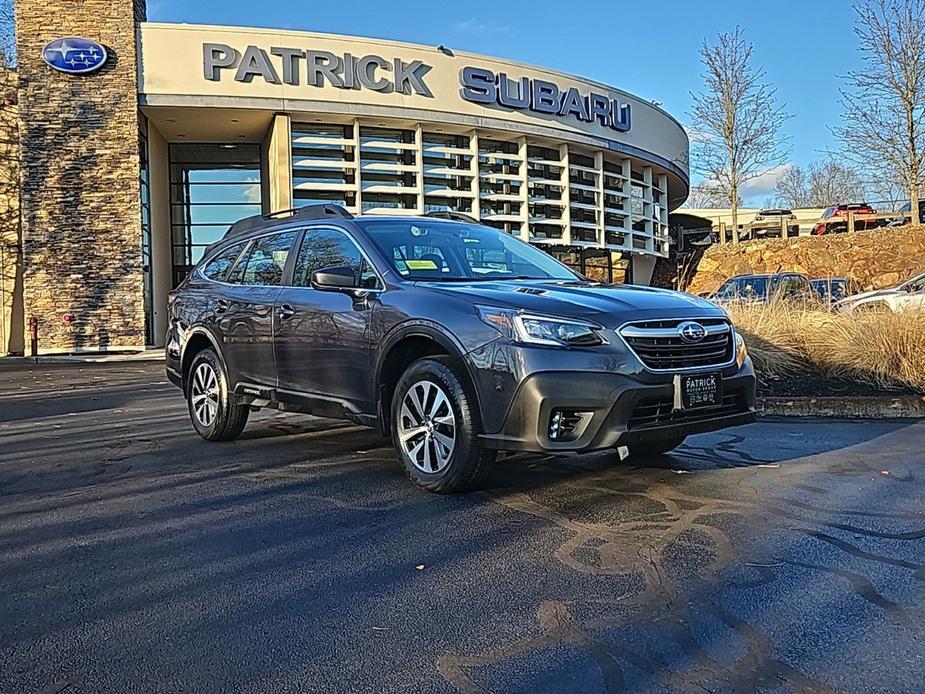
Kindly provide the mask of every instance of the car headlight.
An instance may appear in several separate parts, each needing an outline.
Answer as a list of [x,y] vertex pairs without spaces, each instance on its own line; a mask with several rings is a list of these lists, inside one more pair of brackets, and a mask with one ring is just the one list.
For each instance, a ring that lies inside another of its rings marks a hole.
[[748,355],[746,344],[744,338],[737,331],[733,333],[735,337],[736,361],[740,365],[744,362]]
[[498,331],[501,335],[515,342],[538,345],[564,347],[576,347],[593,346],[603,344],[604,340],[599,331],[604,328],[596,324],[574,319],[563,319],[524,313],[514,310],[491,307],[477,306],[477,312],[482,321]]

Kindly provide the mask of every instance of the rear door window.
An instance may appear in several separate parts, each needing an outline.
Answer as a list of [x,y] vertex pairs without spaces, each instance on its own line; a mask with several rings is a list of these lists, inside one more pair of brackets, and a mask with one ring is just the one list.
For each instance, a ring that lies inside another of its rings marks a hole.
[[252,242],[248,251],[237,264],[230,277],[229,281],[237,284],[257,286],[281,286],[283,278],[283,274],[289,254],[298,235],[297,231],[289,231],[258,238]]

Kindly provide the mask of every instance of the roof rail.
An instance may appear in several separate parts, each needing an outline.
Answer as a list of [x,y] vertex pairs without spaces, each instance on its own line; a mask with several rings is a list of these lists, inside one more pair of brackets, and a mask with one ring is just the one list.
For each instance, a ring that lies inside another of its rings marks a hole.
[[330,204],[315,204],[270,213],[262,215],[257,215],[241,219],[231,225],[224,237],[236,236],[260,227],[277,220],[313,220],[334,217],[352,219],[353,215],[341,206]]
[[476,224],[480,224],[479,221],[470,215],[460,212],[445,210],[436,210],[425,213],[424,217],[430,217],[434,218],[447,219],[453,221],[463,222]]

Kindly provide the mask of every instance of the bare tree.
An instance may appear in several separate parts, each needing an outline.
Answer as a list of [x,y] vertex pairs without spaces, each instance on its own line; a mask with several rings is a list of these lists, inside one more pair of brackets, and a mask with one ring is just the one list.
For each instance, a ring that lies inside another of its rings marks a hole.
[[[845,88],[841,90],[844,113],[842,126],[834,129],[849,155],[879,181],[900,180],[913,209],[917,208],[925,167],[925,0],[865,0],[854,7],[857,17],[855,29],[864,63],[863,69],[847,73]],[[884,165],[893,171],[883,172]]]
[[691,186],[689,195],[685,204],[686,207],[694,209],[719,208],[727,207],[729,203],[727,194],[722,188],[707,181],[702,182]]
[[831,158],[830,160],[812,162],[805,169],[792,165],[778,181],[776,188],[776,204],[791,208],[806,208],[825,207],[841,202],[860,202],[866,199],[869,187],[855,169]]
[[704,42],[699,54],[705,68],[703,92],[692,95],[691,117],[694,124],[694,167],[722,190],[732,210],[733,239],[738,241],[738,218],[739,192],[743,184],[784,161],[790,150],[781,132],[783,124],[789,116],[777,102],[776,89],[765,83],[764,70],[752,64],[753,45],[744,40],[741,26],[731,33],[719,33],[715,45]]
[[806,173],[801,167],[793,165],[787,168],[786,172],[778,178],[775,189],[775,196],[768,203],[768,207],[776,205],[791,208],[799,208],[808,207],[808,186]]
[[0,0],[0,67],[12,67],[15,63],[15,18],[13,0]]

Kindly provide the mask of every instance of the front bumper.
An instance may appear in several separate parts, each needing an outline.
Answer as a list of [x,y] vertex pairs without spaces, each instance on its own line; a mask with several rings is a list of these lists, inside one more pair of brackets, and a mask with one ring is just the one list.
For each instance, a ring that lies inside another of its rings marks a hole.
[[[755,422],[755,378],[751,362],[748,358],[741,367],[734,366],[723,371],[723,401],[722,405],[673,412],[674,389],[671,375],[665,375],[660,383],[643,382],[632,376],[610,373],[578,372],[544,372],[532,374],[522,381],[499,431],[480,435],[484,445],[493,449],[541,452],[574,451],[584,452],[695,434]],[[552,440],[549,435],[550,419],[557,408],[584,413],[572,441]]]

